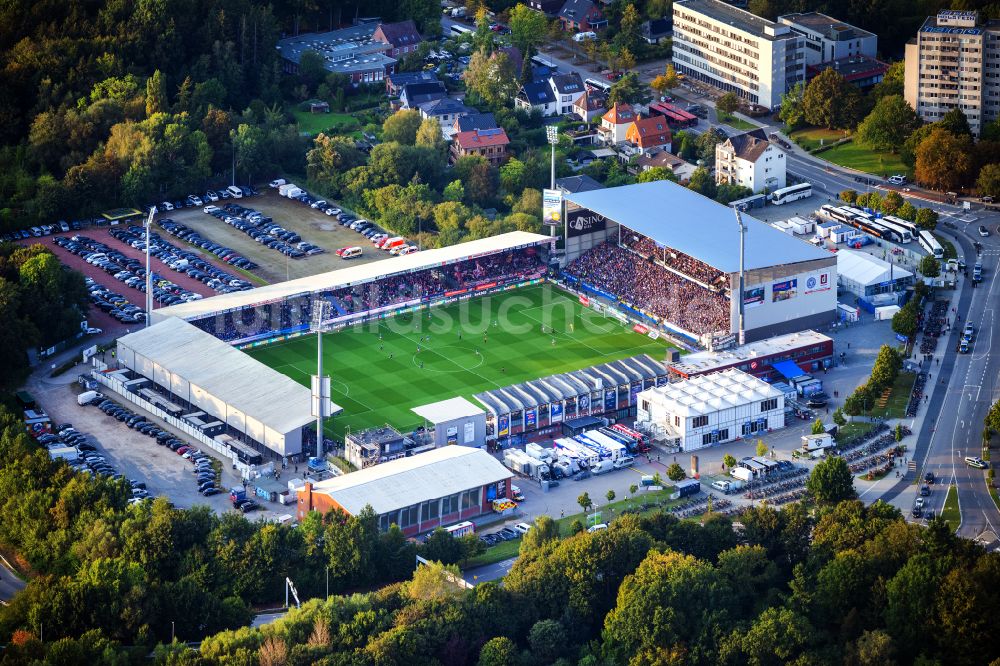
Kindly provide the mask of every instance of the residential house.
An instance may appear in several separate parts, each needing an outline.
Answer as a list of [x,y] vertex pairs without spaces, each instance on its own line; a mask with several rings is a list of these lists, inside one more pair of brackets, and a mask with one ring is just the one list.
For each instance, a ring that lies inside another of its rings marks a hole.
[[564,0],[529,0],[527,4],[529,8],[544,14],[549,18],[553,18],[558,14],[564,3]]
[[537,111],[543,116],[555,115],[557,107],[555,95],[547,80],[536,80],[524,84],[515,98],[515,106],[528,112]]
[[662,167],[670,170],[677,177],[678,181],[687,181],[698,167],[689,163],[665,149],[658,149],[637,157],[634,163],[634,169],[629,170],[638,173],[657,167]]
[[667,17],[648,21],[642,23],[640,27],[640,32],[643,39],[649,44],[654,45],[659,44],[661,40],[671,37],[673,33],[673,22],[671,18]]
[[556,179],[556,188],[560,190],[565,194],[573,194],[595,190],[604,189],[605,186],[588,175],[582,174],[559,178]]
[[567,74],[554,74],[548,80],[549,85],[551,86],[556,103],[556,115],[565,115],[572,114],[574,110],[573,105],[575,100],[585,91],[585,87],[579,74],[575,72]]
[[459,158],[470,155],[479,155],[485,158],[492,164],[499,166],[506,161],[509,140],[503,128],[499,128],[481,130],[472,130],[458,133],[453,136],[450,151],[450,161],[454,164]]
[[605,112],[606,108],[606,101],[607,97],[606,93],[598,89],[588,89],[573,102],[573,114],[582,120],[589,123],[596,117]]
[[386,91],[388,95],[396,96],[400,94],[404,86],[409,84],[435,82],[439,80],[435,73],[432,71],[421,70],[416,72],[395,72],[385,77],[386,87]]
[[786,187],[786,159],[784,151],[779,147],[770,143],[763,129],[758,129],[732,136],[716,146],[716,184],[728,183],[741,185],[750,189],[756,194],[765,190],[772,191]]
[[383,23],[378,25],[373,34],[373,39],[388,44],[391,48],[388,54],[394,58],[398,58],[417,49],[422,40],[413,19],[395,23]]
[[524,62],[523,56],[519,48],[515,46],[510,46],[506,47],[500,47],[494,52],[494,56],[499,53],[502,53],[506,55],[517,77],[521,77],[522,70]]
[[421,104],[418,108],[423,119],[431,118],[438,122],[440,126],[445,139],[449,139],[455,132],[454,127],[456,119],[476,111],[464,105],[461,101],[446,97]]
[[466,131],[492,129],[498,127],[494,114],[489,112],[483,113],[471,112],[469,114],[458,116],[454,123],[454,128],[455,132],[462,132]]
[[596,31],[607,26],[608,22],[599,6],[591,0],[566,0],[558,14],[558,18],[564,31],[577,33],[582,32]]
[[598,130],[605,144],[614,145],[626,141],[628,128],[632,125],[637,116],[630,105],[622,103],[615,103],[602,117],[601,124]]
[[670,151],[672,135],[665,117],[659,115],[643,118],[639,115],[626,131],[626,140],[640,152],[644,154],[655,148],[663,148]]
[[405,84],[400,93],[400,100],[401,108],[406,109],[414,109],[419,107],[419,105],[447,97],[447,91],[443,82],[437,81],[428,81],[428,82]]

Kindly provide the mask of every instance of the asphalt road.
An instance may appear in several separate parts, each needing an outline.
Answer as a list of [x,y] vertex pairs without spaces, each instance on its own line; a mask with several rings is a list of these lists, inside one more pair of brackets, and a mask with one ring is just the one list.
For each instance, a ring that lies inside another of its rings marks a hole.
[[493,564],[466,570],[462,572],[464,580],[472,584],[476,584],[493,581],[502,578],[508,574],[517,558],[515,557]]
[[1,560],[0,563],[0,601],[5,603],[11,600],[15,594],[25,587],[26,583],[15,575]]

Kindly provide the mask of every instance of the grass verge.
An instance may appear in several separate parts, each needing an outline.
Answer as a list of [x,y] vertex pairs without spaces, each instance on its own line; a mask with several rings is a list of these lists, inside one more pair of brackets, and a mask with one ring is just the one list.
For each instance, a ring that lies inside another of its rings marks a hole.
[[838,428],[836,439],[837,443],[844,443],[849,441],[854,438],[865,434],[873,428],[873,424],[861,421],[852,421]]
[[855,141],[851,141],[834,147],[817,155],[820,158],[841,166],[879,176],[898,174],[910,175],[909,169],[901,160],[898,154],[876,152],[862,146]]
[[837,141],[845,138],[844,132],[839,130],[832,130],[824,128],[810,128],[799,130],[789,133],[789,137],[798,145],[807,151],[811,151],[824,145],[828,145]]
[[939,234],[931,232],[932,234],[941,245],[944,252],[944,260],[957,258],[957,252],[953,243]]
[[323,132],[338,134],[344,134],[352,132],[360,128],[360,123],[350,114],[333,112],[329,113],[319,113],[315,114],[297,109],[291,109],[292,116],[294,116],[300,132],[312,135],[316,135]]
[[941,516],[948,524],[950,528],[953,532],[957,530],[960,524],[961,520],[957,488],[955,485],[951,485],[948,490]]
[[759,126],[744,120],[733,115],[722,112],[718,112],[717,115],[719,122],[739,130],[747,131],[757,129]]

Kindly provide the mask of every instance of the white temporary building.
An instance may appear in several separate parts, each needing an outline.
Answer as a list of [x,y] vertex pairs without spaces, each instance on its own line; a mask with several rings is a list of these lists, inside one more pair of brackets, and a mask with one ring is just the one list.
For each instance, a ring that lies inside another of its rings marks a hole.
[[760,379],[734,368],[720,372],[696,376],[689,379],[641,391],[637,397],[637,423],[647,424],[655,432],[661,433],[684,452],[760,434],[784,426],[784,393]]
[[[179,318],[171,317],[147,328],[120,338],[117,342],[117,358],[119,363],[170,392],[172,396],[212,415],[237,431],[282,456],[298,454],[302,449],[302,428],[315,422],[311,412],[311,390]],[[339,406],[333,405],[333,413],[341,411]]]
[[837,254],[837,266],[838,284],[842,289],[862,298],[867,298],[875,294],[888,293],[905,290],[913,281],[913,273],[899,266],[883,260],[863,251],[841,249]]

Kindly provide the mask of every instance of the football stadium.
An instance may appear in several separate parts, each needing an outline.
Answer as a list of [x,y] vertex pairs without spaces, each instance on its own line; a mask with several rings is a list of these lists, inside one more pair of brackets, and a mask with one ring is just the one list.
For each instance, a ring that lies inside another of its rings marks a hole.
[[[720,347],[731,344],[738,330],[739,233],[732,210],[677,185],[665,181],[567,195],[563,240],[526,232],[515,232],[154,310],[151,327],[118,340],[116,378],[125,391],[138,386],[147,400],[203,432],[210,445],[225,441],[271,458],[309,453],[315,441],[315,411],[310,383],[317,366],[316,331],[323,334],[323,374],[332,378],[326,436],[386,425],[405,431],[422,424],[411,408],[457,396],[477,399],[489,411],[487,429],[494,440],[576,417],[633,414],[636,391],[667,380],[663,363],[672,347]],[[836,306],[835,256],[747,216],[744,305],[746,338],[752,340],[832,321]]]

